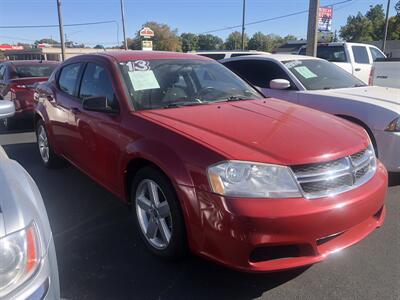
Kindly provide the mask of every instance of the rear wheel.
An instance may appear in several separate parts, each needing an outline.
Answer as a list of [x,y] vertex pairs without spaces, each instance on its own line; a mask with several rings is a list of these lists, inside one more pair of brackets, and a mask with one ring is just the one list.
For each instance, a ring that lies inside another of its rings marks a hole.
[[61,158],[55,154],[49,142],[48,136],[47,132],[45,128],[45,123],[41,120],[37,122],[36,129],[37,143],[42,163],[48,168],[55,168],[61,166],[63,162]]
[[155,168],[151,167],[145,167],[138,172],[132,183],[131,199],[135,213],[135,218],[139,232],[147,247],[153,253],[164,258],[175,259],[182,257],[186,251],[186,233],[184,221],[179,201],[173,187],[165,175]]

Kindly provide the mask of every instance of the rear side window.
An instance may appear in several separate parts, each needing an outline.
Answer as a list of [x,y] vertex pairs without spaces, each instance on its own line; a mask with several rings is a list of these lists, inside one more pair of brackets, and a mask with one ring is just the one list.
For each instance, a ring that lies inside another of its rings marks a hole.
[[111,79],[107,72],[105,68],[99,65],[91,63],[88,63],[83,76],[80,91],[80,98],[83,99],[91,97],[106,97],[108,106],[114,109],[119,108],[117,103],[112,85]]
[[55,68],[57,64],[50,64],[46,65],[42,64],[29,65],[25,64],[23,65],[19,65],[15,66],[16,73],[18,78],[37,77],[49,77]]
[[77,83],[78,78],[80,69],[82,64],[81,63],[77,63],[75,64],[71,64],[64,67],[62,69],[59,76],[58,83],[60,89],[65,92],[71,95],[75,95],[75,90]]
[[213,54],[201,54],[199,53],[197,54],[203,56],[216,60],[224,59],[225,58],[225,54],[224,53],[218,54],[217,53]]
[[385,57],[383,53],[377,49],[372,47],[370,47],[371,54],[373,61],[376,61],[378,59],[384,59]]
[[0,65],[0,80],[4,80],[5,71],[6,69],[5,65]]
[[[242,60],[238,61],[233,61],[223,64],[241,77],[249,82],[253,85],[257,87],[264,88],[270,88],[270,81],[274,79],[286,79],[291,81],[290,77],[286,73],[279,65],[274,62],[270,61],[250,60]],[[294,87],[294,84],[291,85]]]
[[352,46],[352,50],[354,55],[355,62],[361,64],[370,64],[367,50],[365,46]]

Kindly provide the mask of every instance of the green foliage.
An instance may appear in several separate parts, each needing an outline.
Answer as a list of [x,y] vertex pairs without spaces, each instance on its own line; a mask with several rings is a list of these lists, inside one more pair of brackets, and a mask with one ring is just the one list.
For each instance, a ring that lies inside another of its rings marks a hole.
[[198,37],[198,50],[218,50],[223,48],[223,40],[217,36],[210,34],[200,34]]
[[180,37],[181,37],[182,47],[182,51],[184,52],[195,51],[199,49],[199,46],[198,41],[199,37],[195,34],[191,33],[182,33]]
[[55,40],[47,38],[42,38],[44,39],[36,40],[34,43],[34,45],[43,44],[51,44],[49,45],[55,44],[59,44],[59,42]]
[[[152,38],[153,44],[153,49],[161,51],[173,51],[178,52],[182,51],[182,46],[180,37],[177,34],[177,29],[172,30],[168,25],[159,23],[151,21],[142,25],[142,27],[147,27],[151,28],[154,32],[154,37]],[[128,44],[128,48],[132,49],[137,50],[141,49],[141,42],[142,38],[140,37],[139,30],[134,38],[130,39],[129,37],[127,40]]]
[[[394,16],[389,19],[388,32],[388,40],[400,40],[400,15],[396,15],[398,16]],[[400,2],[399,3],[400,5]]]
[[[237,31],[230,33],[225,42],[225,49],[230,50],[235,50],[242,49],[241,42],[242,44],[242,34],[239,32]],[[249,40],[247,35],[245,33],[244,38],[244,49],[247,49],[248,40]]]
[[292,35],[288,35],[284,37],[282,37],[278,35],[270,34],[266,35],[260,32],[256,32],[250,39],[248,43],[248,49],[251,50],[263,51],[267,52],[271,52],[280,46],[288,41],[297,40],[297,37],[296,37]]

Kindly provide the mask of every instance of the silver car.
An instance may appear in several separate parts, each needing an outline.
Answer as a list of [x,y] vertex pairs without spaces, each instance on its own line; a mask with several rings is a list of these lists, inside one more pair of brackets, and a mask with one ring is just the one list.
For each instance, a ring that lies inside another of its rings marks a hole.
[[[60,299],[60,294],[57,263],[53,238],[45,207],[40,193],[36,184],[23,167],[15,161],[10,160],[0,145],[0,299],[26,299],[30,300],[49,299]],[[0,100],[0,118],[12,116],[15,110],[13,103],[5,100]]]

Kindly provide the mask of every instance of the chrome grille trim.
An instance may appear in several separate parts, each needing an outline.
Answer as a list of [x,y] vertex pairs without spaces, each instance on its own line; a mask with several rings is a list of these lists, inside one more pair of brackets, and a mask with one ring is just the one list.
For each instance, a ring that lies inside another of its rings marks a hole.
[[376,157],[371,145],[368,148],[349,156],[332,161],[314,164],[292,166],[291,168],[301,190],[305,198],[310,199],[320,198],[329,196],[333,196],[356,188],[364,184],[374,176],[376,169]]

